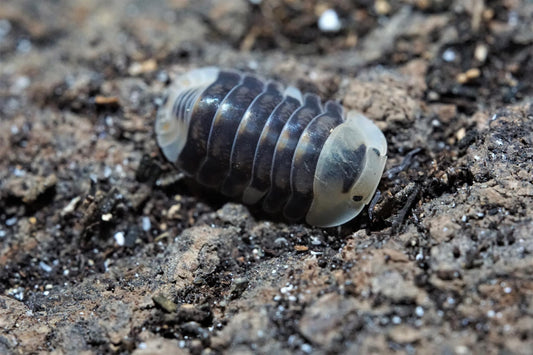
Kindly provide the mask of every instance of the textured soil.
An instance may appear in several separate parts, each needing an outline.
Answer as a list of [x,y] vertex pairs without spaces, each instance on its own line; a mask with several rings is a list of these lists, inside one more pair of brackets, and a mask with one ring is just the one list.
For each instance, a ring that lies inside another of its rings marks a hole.
[[[222,0],[105,1],[101,0],[1,0],[0,11],[0,354],[54,353],[59,354],[158,354],[347,353],[532,354],[533,344],[533,2],[525,0],[406,1]],[[354,220],[339,228],[324,229],[289,223],[227,199],[184,178],[163,158],[154,140],[153,121],[164,90],[175,75],[206,64],[239,69],[282,81],[365,113],[383,129],[389,145],[387,167],[372,206]],[[343,27],[337,32],[323,32],[316,23],[326,8],[336,9]]]

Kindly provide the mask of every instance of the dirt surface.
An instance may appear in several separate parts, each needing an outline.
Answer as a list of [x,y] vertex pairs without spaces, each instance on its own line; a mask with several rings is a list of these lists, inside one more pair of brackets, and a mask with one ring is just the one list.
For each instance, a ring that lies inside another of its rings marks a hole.
[[[316,1],[312,0],[208,1],[1,0],[0,17],[0,353],[100,354],[105,353],[163,354],[344,353],[533,354],[533,2],[525,0],[494,0]],[[281,221],[202,189],[176,172],[163,158],[156,145],[152,126],[164,89],[175,75],[206,64],[246,70],[340,101],[349,109],[360,109],[383,129],[389,144],[387,170],[378,189],[380,193],[369,210],[341,228],[321,229]],[[335,9],[343,26],[336,32],[323,32],[316,23],[327,8]]]

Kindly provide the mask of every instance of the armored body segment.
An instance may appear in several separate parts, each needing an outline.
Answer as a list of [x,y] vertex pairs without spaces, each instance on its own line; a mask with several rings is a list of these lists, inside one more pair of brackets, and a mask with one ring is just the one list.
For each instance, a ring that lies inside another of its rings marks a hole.
[[250,182],[252,177],[252,170],[254,163],[255,152],[258,145],[260,136],[268,119],[271,112],[276,108],[283,98],[279,84],[275,83],[270,83],[262,94],[259,95],[249,107],[240,123],[233,142],[230,163],[230,170],[226,179],[220,191],[224,194],[231,197],[240,197]]

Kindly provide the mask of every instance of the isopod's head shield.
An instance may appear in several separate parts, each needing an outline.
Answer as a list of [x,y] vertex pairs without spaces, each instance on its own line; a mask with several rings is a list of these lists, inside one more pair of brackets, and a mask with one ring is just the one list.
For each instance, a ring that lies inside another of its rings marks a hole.
[[214,82],[217,78],[219,73],[219,69],[215,67],[205,67],[198,69],[192,70],[176,78],[167,91],[166,100],[163,107],[160,108],[157,115],[155,129],[157,142],[166,158],[175,164],[187,141],[189,124],[191,119],[192,110],[195,104],[205,87]]
[[383,172],[387,157],[386,155],[387,145],[384,135],[374,123],[358,112],[350,111],[347,115],[345,122],[336,127],[331,133],[324,145],[320,154],[315,173],[313,187],[313,202],[306,216],[306,222],[312,225],[324,227],[336,226],[346,222],[357,216],[364,207],[372,199]]

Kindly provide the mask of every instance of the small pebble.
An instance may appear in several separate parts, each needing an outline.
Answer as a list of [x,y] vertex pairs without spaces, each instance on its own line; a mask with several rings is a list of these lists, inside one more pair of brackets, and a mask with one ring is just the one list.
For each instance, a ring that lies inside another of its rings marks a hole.
[[44,271],[48,273],[50,273],[52,271],[52,267],[42,261],[40,262],[39,263],[39,267]]
[[149,59],[143,62],[136,62],[132,63],[128,69],[128,73],[133,76],[139,75],[140,74],[152,72],[156,70],[157,70],[157,63],[155,59]]
[[313,348],[312,347],[310,344],[304,343],[306,344],[302,344],[300,348],[303,351],[301,352],[308,353],[312,353]]
[[11,93],[20,93],[28,87],[31,83],[30,79],[26,76],[19,76],[10,88]]
[[15,217],[11,217],[13,218],[10,218],[5,221],[5,225],[8,226],[12,226],[16,224],[17,222],[17,218]]
[[123,246],[125,243],[125,237],[123,232],[121,231],[118,232],[114,234],[114,238],[116,242],[119,246]]
[[455,52],[453,49],[448,49],[444,51],[442,55],[443,60],[447,62],[452,62],[454,61],[456,57],[456,53]]
[[478,44],[475,49],[474,53],[474,57],[480,62],[484,62],[486,60],[488,53],[488,49],[487,45],[483,44]]
[[151,222],[149,217],[145,216],[143,216],[142,219],[142,227],[143,231],[149,231],[151,228]]
[[336,11],[332,9],[327,9],[329,10],[324,11],[320,17],[319,16],[318,25],[319,29],[324,32],[338,32],[341,28],[341,24],[340,20]]
[[387,1],[383,0],[376,0],[375,3],[374,7],[376,12],[380,15],[384,15],[388,14],[391,10],[391,6],[390,5]]
[[10,22],[8,20],[4,19],[0,19],[0,41],[9,33],[12,27]]
[[166,83],[169,79],[168,73],[165,71],[159,71],[156,76],[157,80],[164,83],[165,81]]
[[419,306],[418,305],[415,309],[415,313],[418,317],[422,317],[424,315],[424,311],[423,307]]
[[32,48],[32,44],[29,40],[25,39],[22,39],[18,42],[17,47],[17,51],[21,53],[28,53]]

